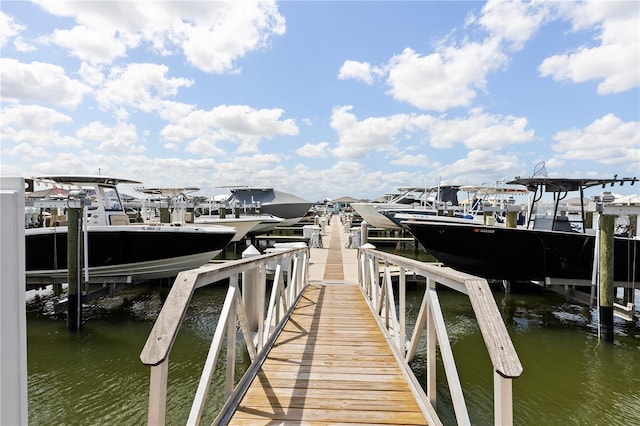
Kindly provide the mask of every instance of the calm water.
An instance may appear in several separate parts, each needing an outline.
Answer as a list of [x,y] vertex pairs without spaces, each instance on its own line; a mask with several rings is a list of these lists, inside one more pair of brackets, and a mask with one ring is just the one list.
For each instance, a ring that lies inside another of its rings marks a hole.
[[[597,340],[597,311],[565,301],[563,297],[535,289],[515,289],[508,296],[498,290],[494,294],[524,367],[523,375],[513,383],[515,424],[580,425],[640,424],[640,320],[633,323],[616,322],[615,344],[607,344]],[[67,331],[65,317],[51,314],[52,296],[33,297],[27,305],[29,406],[30,425],[72,424],[77,425],[146,425],[149,369],[140,362],[139,355],[169,289],[146,285],[120,294],[118,298],[85,308],[83,329],[78,333]],[[167,424],[184,425],[226,292],[226,286],[215,286],[197,291],[170,357]],[[473,425],[492,424],[492,369],[467,297],[451,291],[441,291],[440,295],[451,341]],[[210,423],[221,406],[223,377],[222,372],[215,377],[209,405],[202,424]],[[437,409],[446,424],[455,424],[446,384],[440,379]],[[411,319],[417,315],[424,288],[419,285],[407,298]],[[424,381],[424,347],[411,365],[418,378]],[[444,371],[440,364],[439,378],[444,379]]]

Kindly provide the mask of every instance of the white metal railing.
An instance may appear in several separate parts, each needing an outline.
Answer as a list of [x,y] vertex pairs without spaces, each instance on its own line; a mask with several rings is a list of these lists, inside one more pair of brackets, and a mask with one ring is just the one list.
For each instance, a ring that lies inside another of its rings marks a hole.
[[[426,329],[427,349],[427,369],[426,394],[432,406],[436,407],[436,339],[438,344],[458,424],[471,424],[464,398],[436,288],[437,283],[468,295],[493,366],[494,374],[494,421],[496,425],[508,425],[513,423],[512,379],[521,376],[522,366],[486,280],[444,267],[374,250],[374,246],[366,245],[360,248],[358,254],[358,272],[361,289],[388,332],[397,352],[402,355],[407,363],[413,359],[422,334]],[[418,275],[426,278],[426,289],[411,338],[407,344],[406,336],[406,273]],[[396,305],[392,284],[392,266],[398,267],[399,300]]]
[[[240,260],[205,266],[180,273],[174,283],[141,353],[140,358],[143,363],[151,367],[148,420],[149,425],[164,425],[166,412],[168,365],[169,355],[192,296],[197,289],[229,278],[229,287],[192,405],[187,424],[194,425],[199,424],[210,385],[225,338],[227,343],[225,390],[228,405],[243,381],[234,386],[236,324],[239,324],[252,363],[244,376],[252,374],[279,333],[308,282],[309,247],[301,247],[270,254],[258,255]],[[273,283],[265,317],[267,268],[273,272]],[[241,276],[242,292],[238,285]]]

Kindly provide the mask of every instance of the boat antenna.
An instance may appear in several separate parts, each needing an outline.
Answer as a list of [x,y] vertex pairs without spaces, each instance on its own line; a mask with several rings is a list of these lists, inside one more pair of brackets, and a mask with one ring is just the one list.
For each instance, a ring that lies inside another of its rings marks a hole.
[[533,177],[539,176],[548,177],[544,161],[541,161],[536,164],[533,174],[532,178]]

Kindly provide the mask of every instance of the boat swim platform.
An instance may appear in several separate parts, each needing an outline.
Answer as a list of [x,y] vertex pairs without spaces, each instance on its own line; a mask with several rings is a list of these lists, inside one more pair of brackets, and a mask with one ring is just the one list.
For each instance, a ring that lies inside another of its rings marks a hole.
[[427,419],[436,416],[433,408],[423,403],[417,395],[422,392],[407,367],[401,368],[403,360],[394,354],[380,325],[358,286],[357,249],[347,249],[349,235],[334,217],[334,225],[327,225],[323,234],[324,248],[310,248],[309,285],[242,398],[227,423],[232,425],[277,424],[428,424]]

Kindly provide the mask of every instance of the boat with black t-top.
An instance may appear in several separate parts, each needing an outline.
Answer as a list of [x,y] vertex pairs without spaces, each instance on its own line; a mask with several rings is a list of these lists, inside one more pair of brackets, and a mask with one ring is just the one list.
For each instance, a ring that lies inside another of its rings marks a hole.
[[[593,208],[588,211],[584,193],[586,189],[599,186],[604,188],[627,184],[633,185],[639,179],[633,178],[594,179],[533,177],[515,179],[507,184],[524,185],[533,195],[526,225],[522,227],[489,226],[476,223],[469,223],[422,220],[407,220],[402,223],[426,249],[440,262],[452,268],[488,279],[515,281],[541,281],[552,282],[557,279],[564,280],[591,281],[594,268],[594,249],[596,245],[596,230],[587,228],[588,218],[592,219],[596,204],[591,202]],[[614,237],[614,282],[637,283],[640,266],[639,239],[619,234]],[[549,215],[541,214],[542,209],[534,209],[544,193],[553,195],[553,212]],[[561,202],[572,192],[579,194],[580,201],[572,211],[560,211]]]

